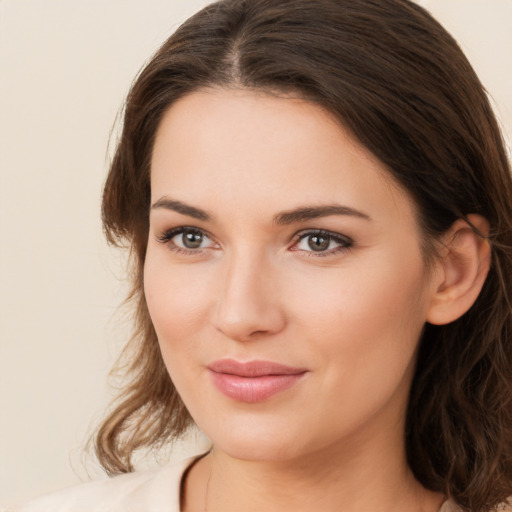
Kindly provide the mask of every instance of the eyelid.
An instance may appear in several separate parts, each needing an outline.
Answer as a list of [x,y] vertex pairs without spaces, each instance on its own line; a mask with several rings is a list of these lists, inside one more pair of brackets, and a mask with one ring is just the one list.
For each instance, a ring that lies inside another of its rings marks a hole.
[[[311,256],[318,257],[334,255],[334,254],[351,249],[354,244],[353,239],[346,235],[322,229],[308,229],[295,234],[293,238],[293,244],[290,249],[293,251],[300,251],[306,253],[308,257]],[[294,248],[297,244],[309,236],[313,236],[314,235],[322,236],[330,239],[339,245],[333,249],[331,249],[324,251],[307,251],[302,249]]]
[[179,246],[172,241],[172,238],[187,231],[193,232],[199,234],[212,241],[213,245],[218,245],[214,238],[205,230],[194,226],[183,225],[164,230],[162,233],[156,235],[157,241],[169,247],[169,249],[177,253],[188,255],[198,255],[203,253],[206,249],[210,249],[210,247],[203,248],[189,249]]
[[[340,233],[322,229],[307,229],[296,233],[292,238],[292,244],[288,250],[305,253],[309,257],[317,257],[328,256],[351,249],[354,243],[353,239],[346,235]],[[208,249],[217,248],[220,246],[214,237],[205,230],[195,226],[183,225],[167,229],[156,236],[157,241],[169,247],[169,249],[177,253],[188,255],[197,255],[201,254]],[[201,234],[202,236],[211,240],[213,247],[208,247],[189,249],[179,246],[171,240],[174,237],[186,231]],[[309,236],[315,236],[313,235],[321,236],[335,242],[338,246],[332,249],[322,251],[306,250],[297,248],[296,245]]]
[[310,229],[306,229],[300,231],[294,235],[294,239],[301,239],[309,235],[322,235],[348,242],[354,242],[349,236],[337,232],[319,228],[311,228]]

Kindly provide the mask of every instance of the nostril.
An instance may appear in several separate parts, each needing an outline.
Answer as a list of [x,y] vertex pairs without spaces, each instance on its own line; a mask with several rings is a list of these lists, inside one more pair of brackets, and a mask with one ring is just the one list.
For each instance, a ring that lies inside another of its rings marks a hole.
[[260,329],[256,329],[247,323],[240,322],[236,323],[217,323],[216,329],[228,338],[238,341],[249,341],[258,339],[269,334],[270,330]]

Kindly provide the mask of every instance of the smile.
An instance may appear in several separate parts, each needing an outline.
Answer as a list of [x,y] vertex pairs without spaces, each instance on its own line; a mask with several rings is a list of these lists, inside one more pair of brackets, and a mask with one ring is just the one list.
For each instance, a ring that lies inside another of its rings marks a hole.
[[308,371],[303,368],[295,368],[267,361],[251,361],[244,364],[231,359],[225,359],[214,362],[208,367],[213,383],[219,391],[229,398],[240,402],[253,403],[263,401],[278,393],[287,390],[301,380]]

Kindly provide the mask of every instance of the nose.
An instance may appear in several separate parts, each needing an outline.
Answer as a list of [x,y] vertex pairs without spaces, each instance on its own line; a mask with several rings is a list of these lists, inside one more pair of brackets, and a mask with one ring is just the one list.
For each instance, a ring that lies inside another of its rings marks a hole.
[[277,273],[269,262],[265,262],[263,258],[256,258],[246,254],[237,254],[232,256],[226,263],[223,281],[219,287],[220,292],[217,298],[213,321],[215,328],[229,338],[238,341],[248,341],[278,333],[283,330],[286,324],[286,317],[281,305],[280,295],[275,277]]

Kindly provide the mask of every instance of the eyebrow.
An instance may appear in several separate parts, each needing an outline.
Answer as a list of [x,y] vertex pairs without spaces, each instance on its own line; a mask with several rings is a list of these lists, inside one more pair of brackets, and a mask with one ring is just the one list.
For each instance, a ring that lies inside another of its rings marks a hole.
[[164,197],[160,199],[153,204],[151,208],[154,209],[162,208],[174,211],[181,214],[200,220],[205,221],[211,221],[214,217],[206,211],[196,207],[187,204],[180,201],[167,198]]
[[[304,206],[296,208],[292,210],[282,212],[274,216],[273,222],[278,225],[287,225],[328,216],[337,215],[351,216],[370,221],[371,217],[367,214],[363,212],[353,208],[336,204],[313,206]],[[195,207],[174,199],[163,197],[155,202],[151,208],[153,209],[164,208],[203,221],[214,221],[214,216],[205,210]]]
[[277,214],[274,218],[274,222],[279,225],[286,225],[298,222],[302,222],[318,218],[335,215],[351,216],[361,218],[370,221],[371,217],[367,214],[356,209],[349,207],[336,204],[330,204],[332,205],[310,206],[299,207],[295,209]]

